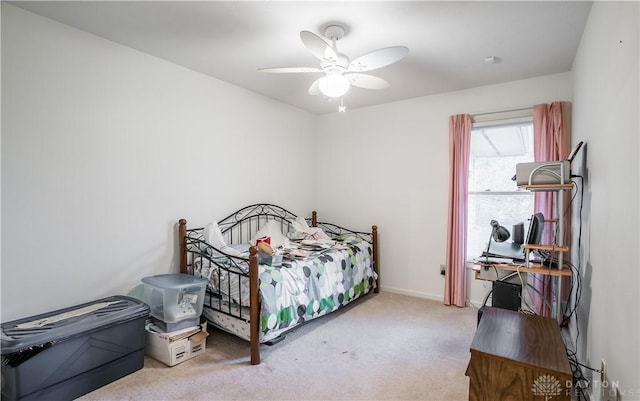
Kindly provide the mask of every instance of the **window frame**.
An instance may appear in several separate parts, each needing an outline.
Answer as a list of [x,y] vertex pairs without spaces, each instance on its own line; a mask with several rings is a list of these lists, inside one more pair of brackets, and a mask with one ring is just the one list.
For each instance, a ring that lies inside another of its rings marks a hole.
[[[478,235],[472,235],[473,229],[477,227],[477,224],[471,224],[471,197],[478,199],[483,196],[530,196],[533,203],[533,194],[528,191],[524,191],[517,188],[512,191],[498,190],[497,191],[487,190],[482,191],[474,190],[473,191],[468,188],[467,197],[467,248],[467,261],[471,262],[481,255],[472,254],[478,249],[485,249],[487,240],[490,233],[490,228],[489,221],[487,221],[487,238],[478,238]],[[507,126],[528,125],[533,129],[533,108],[514,111],[518,115],[514,117],[513,112],[505,112],[499,115],[493,115],[493,118],[483,115],[484,118],[480,119],[474,118],[474,122],[472,126],[472,135],[480,129],[484,128],[488,129]],[[472,149],[470,149],[469,172],[469,180],[468,187],[470,187],[473,174],[471,174],[472,160]],[[471,238],[475,239],[474,244],[478,246],[472,250]],[[529,161],[533,161],[533,147],[531,147],[531,160]],[[481,248],[477,242],[479,239],[482,243],[483,247]],[[531,144],[533,146],[533,131],[532,130]],[[515,175],[515,164],[512,169]],[[533,213],[533,204],[530,212]],[[530,215],[529,211],[525,214]]]

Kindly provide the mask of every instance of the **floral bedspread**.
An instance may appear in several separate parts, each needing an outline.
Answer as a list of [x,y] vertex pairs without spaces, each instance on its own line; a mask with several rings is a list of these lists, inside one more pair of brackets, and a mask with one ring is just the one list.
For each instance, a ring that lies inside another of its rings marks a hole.
[[[376,274],[373,269],[372,245],[364,240],[351,236],[337,239],[331,247],[313,252],[303,259],[292,259],[284,258],[281,265],[275,266],[259,264],[259,280],[261,303],[260,342],[267,342],[277,337],[284,332],[304,322],[324,315],[336,310],[375,288]],[[247,275],[231,274],[217,268],[218,264],[229,269],[248,273],[248,258],[240,257],[235,265],[231,266],[228,258],[217,258],[209,259],[199,256],[194,260],[192,274],[209,279],[208,293],[214,295],[205,297],[203,314],[210,322],[223,329],[248,340],[250,336],[248,323],[249,311],[249,279]],[[248,250],[248,246],[239,246],[243,251]],[[206,247],[198,251],[206,255]],[[245,318],[239,319],[242,314]]]
[[281,266],[260,265],[261,321],[261,342],[270,340],[294,326],[329,313],[367,293],[375,288],[375,274],[372,261],[372,244],[354,237],[347,237],[335,243],[330,249],[314,253],[305,259],[297,260],[284,259]]

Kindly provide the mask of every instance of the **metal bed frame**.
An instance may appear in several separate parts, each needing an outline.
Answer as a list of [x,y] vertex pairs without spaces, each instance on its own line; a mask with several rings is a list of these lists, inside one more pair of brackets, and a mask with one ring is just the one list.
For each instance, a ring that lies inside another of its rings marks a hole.
[[[180,219],[178,230],[180,257],[180,273],[193,274],[195,260],[199,258],[205,259],[212,265],[217,265],[218,283],[222,284],[221,275],[227,274],[227,291],[225,295],[219,290],[214,292],[207,288],[205,300],[211,309],[230,317],[249,323],[249,331],[251,355],[251,364],[260,364],[260,307],[258,253],[257,247],[251,245],[248,259],[226,254],[207,243],[203,235],[205,227],[189,229],[185,219]],[[238,244],[249,243],[256,232],[270,221],[275,220],[279,222],[283,233],[289,232],[296,215],[277,205],[262,203],[245,207],[231,214],[218,222],[226,244]],[[317,221],[317,213],[313,210],[312,217],[304,219],[313,227],[319,227],[332,238],[347,234],[355,236],[371,244],[373,251],[373,269],[377,275],[374,293],[379,293],[379,267],[377,226],[373,224],[371,232],[354,231],[331,223]],[[248,316],[241,304],[235,304],[231,296],[232,281],[237,281],[238,289],[241,298],[241,281],[249,279],[249,312]],[[213,306],[213,299],[217,299],[217,307]],[[230,278],[235,276],[236,280]]]

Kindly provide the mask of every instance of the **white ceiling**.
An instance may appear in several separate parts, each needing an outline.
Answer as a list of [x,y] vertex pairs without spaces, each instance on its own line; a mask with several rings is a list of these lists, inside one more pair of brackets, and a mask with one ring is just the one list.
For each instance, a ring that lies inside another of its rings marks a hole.
[[[408,46],[409,55],[395,64],[369,72],[390,81],[390,88],[379,90],[352,88],[344,97],[346,110],[405,99],[570,71],[592,2],[564,1],[461,2],[457,1],[378,1],[372,2],[250,1],[45,1],[41,2],[19,1],[11,4],[236,85],[316,114],[336,112],[339,101],[309,95],[307,89],[320,74],[270,74],[258,72],[259,67],[319,67],[319,62],[301,43],[299,32],[306,29],[323,37],[324,26],[337,22],[346,28],[346,34],[336,47],[352,59],[376,49],[391,46]],[[487,56],[497,56],[499,63],[489,65],[484,61]]]

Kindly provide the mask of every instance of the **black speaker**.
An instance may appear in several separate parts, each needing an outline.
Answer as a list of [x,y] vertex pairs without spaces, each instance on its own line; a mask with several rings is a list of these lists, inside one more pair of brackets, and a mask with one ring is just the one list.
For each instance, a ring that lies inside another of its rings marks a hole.
[[524,223],[519,223],[514,225],[513,224],[512,235],[512,239],[514,243],[519,244],[523,244],[524,242]]
[[492,306],[494,307],[512,310],[516,311],[520,309],[521,305],[521,296],[522,288],[520,284],[501,281],[493,281],[492,298]]

